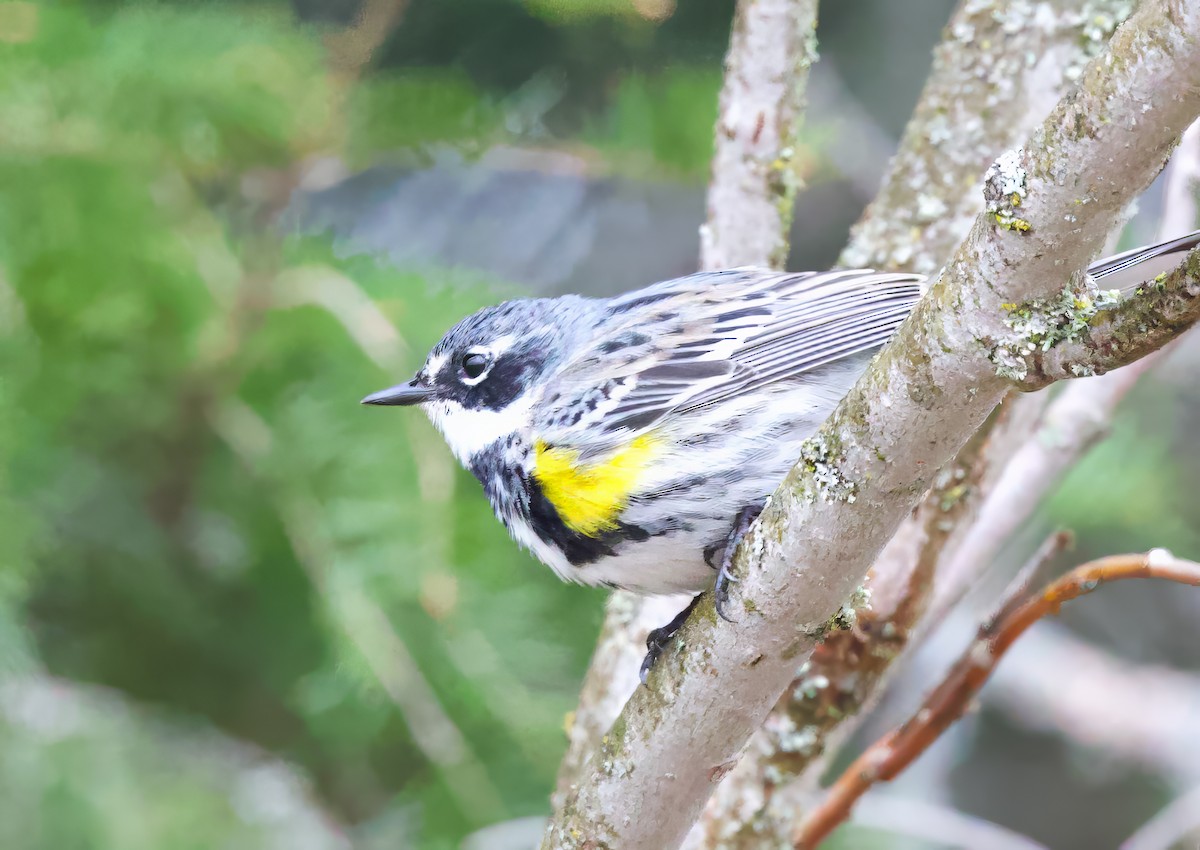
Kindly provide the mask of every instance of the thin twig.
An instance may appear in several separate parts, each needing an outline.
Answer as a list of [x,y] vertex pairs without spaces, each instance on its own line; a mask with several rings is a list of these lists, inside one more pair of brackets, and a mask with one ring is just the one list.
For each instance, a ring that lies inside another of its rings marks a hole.
[[1007,649],[1037,620],[1057,613],[1063,603],[1092,592],[1104,583],[1137,578],[1157,578],[1200,587],[1200,564],[1176,558],[1165,550],[1156,549],[1144,554],[1128,554],[1111,556],[1086,563],[1049,584],[1038,596],[1026,597],[1024,577],[1041,570],[1044,559],[1035,559],[1030,570],[1024,571],[1018,592],[1006,598],[994,616],[980,628],[977,636],[944,679],[908,721],[870,746],[835,782],[826,798],[797,829],[793,841],[796,850],[812,850],[848,817],[855,802],[874,784],[892,780],[922,753],[965,712]]

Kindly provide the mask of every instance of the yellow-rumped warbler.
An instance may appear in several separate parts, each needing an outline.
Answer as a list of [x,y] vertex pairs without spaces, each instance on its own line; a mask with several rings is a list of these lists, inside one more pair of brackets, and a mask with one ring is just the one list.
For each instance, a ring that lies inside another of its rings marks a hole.
[[[496,514],[515,538],[564,579],[651,594],[704,591],[714,581],[718,611],[724,616],[733,546],[799,455],[799,443],[813,433],[862,372],[868,359],[903,321],[922,292],[922,276],[858,270],[795,274],[751,269],[692,274],[609,299],[577,297],[514,300],[483,309],[460,322],[436,345],[413,380],[363,398],[367,405],[421,405],[457,457],[481,482]],[[1148,280],[1178,262],[1178,254],[1200,243],[1198,233],[1101,261],[1088,270],[1103,286],[1121,288]],[[687,615],[687,611],[651,637],[648,665]]]

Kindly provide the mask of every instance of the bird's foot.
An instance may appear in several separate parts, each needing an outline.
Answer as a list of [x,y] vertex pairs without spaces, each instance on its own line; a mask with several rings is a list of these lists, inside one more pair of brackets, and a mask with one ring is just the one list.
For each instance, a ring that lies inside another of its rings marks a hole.
[[[728,537],[724,549],[714,585],[714,601],[716,611],[721,618],[729,622],[735,622],[728,614],[728,597],[729,585],[739,580],[731,574],[733,553],[762,510],[758,505],[744,509],[740,512]],[[646,640],[647,651],[639,671],[639,679],[644,685],[650,670],[696,607],[703,595],[699,594],[671,622],[650,632]]]
[[665,626],[651,630],[646,639],[647,651],[640,668],[639,677],[644,685],[650,670],[700,601],[702,594],[697,594],[690,603]]
[[752,506],[743,509],[739,514],[727,539],[714,585],[714,599],[716,611],[720,617],[728,622],[735,622],[728,614],[728,604],[729,584],[739,581],[731,572],[734,553],[747,532],[762,511],[762,506]]

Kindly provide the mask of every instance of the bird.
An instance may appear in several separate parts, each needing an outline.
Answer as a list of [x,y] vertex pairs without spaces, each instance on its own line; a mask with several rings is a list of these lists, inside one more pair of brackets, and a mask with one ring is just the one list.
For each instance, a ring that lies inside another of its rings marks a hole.
[[[771,493],[798,459],[802,441],[813,435],[922,296],[927,278],[917,274],[859,269],[793,273],[748,267],[691,274],[606,299],[577,296],[515,299],[481,309],[453,326],[432,349],[413,379],[364,397],[363,405],[420,406],[458,459],[478,480],[495,514],[514,539],[565,580],[650,595],[692,593],[693,601],[668,624],[650,633],[641,673],[644,677],[706,591],[713,590],[717,612],[728,621],[732,554]],[[1125,290],[1175,266],[1180,254],[1200,244],[1200,232],[1097,261],[1088,271],[1097,284]]]

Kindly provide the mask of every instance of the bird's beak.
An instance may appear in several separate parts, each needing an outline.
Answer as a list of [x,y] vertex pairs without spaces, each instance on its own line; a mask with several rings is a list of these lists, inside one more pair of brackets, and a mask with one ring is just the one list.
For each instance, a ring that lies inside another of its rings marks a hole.
[[434,390],[421,384],[415,377],[412,381],[379,391],[367,396],[361,400],[361,404],[392,406],[408,406],[422,403],[432,398]]

